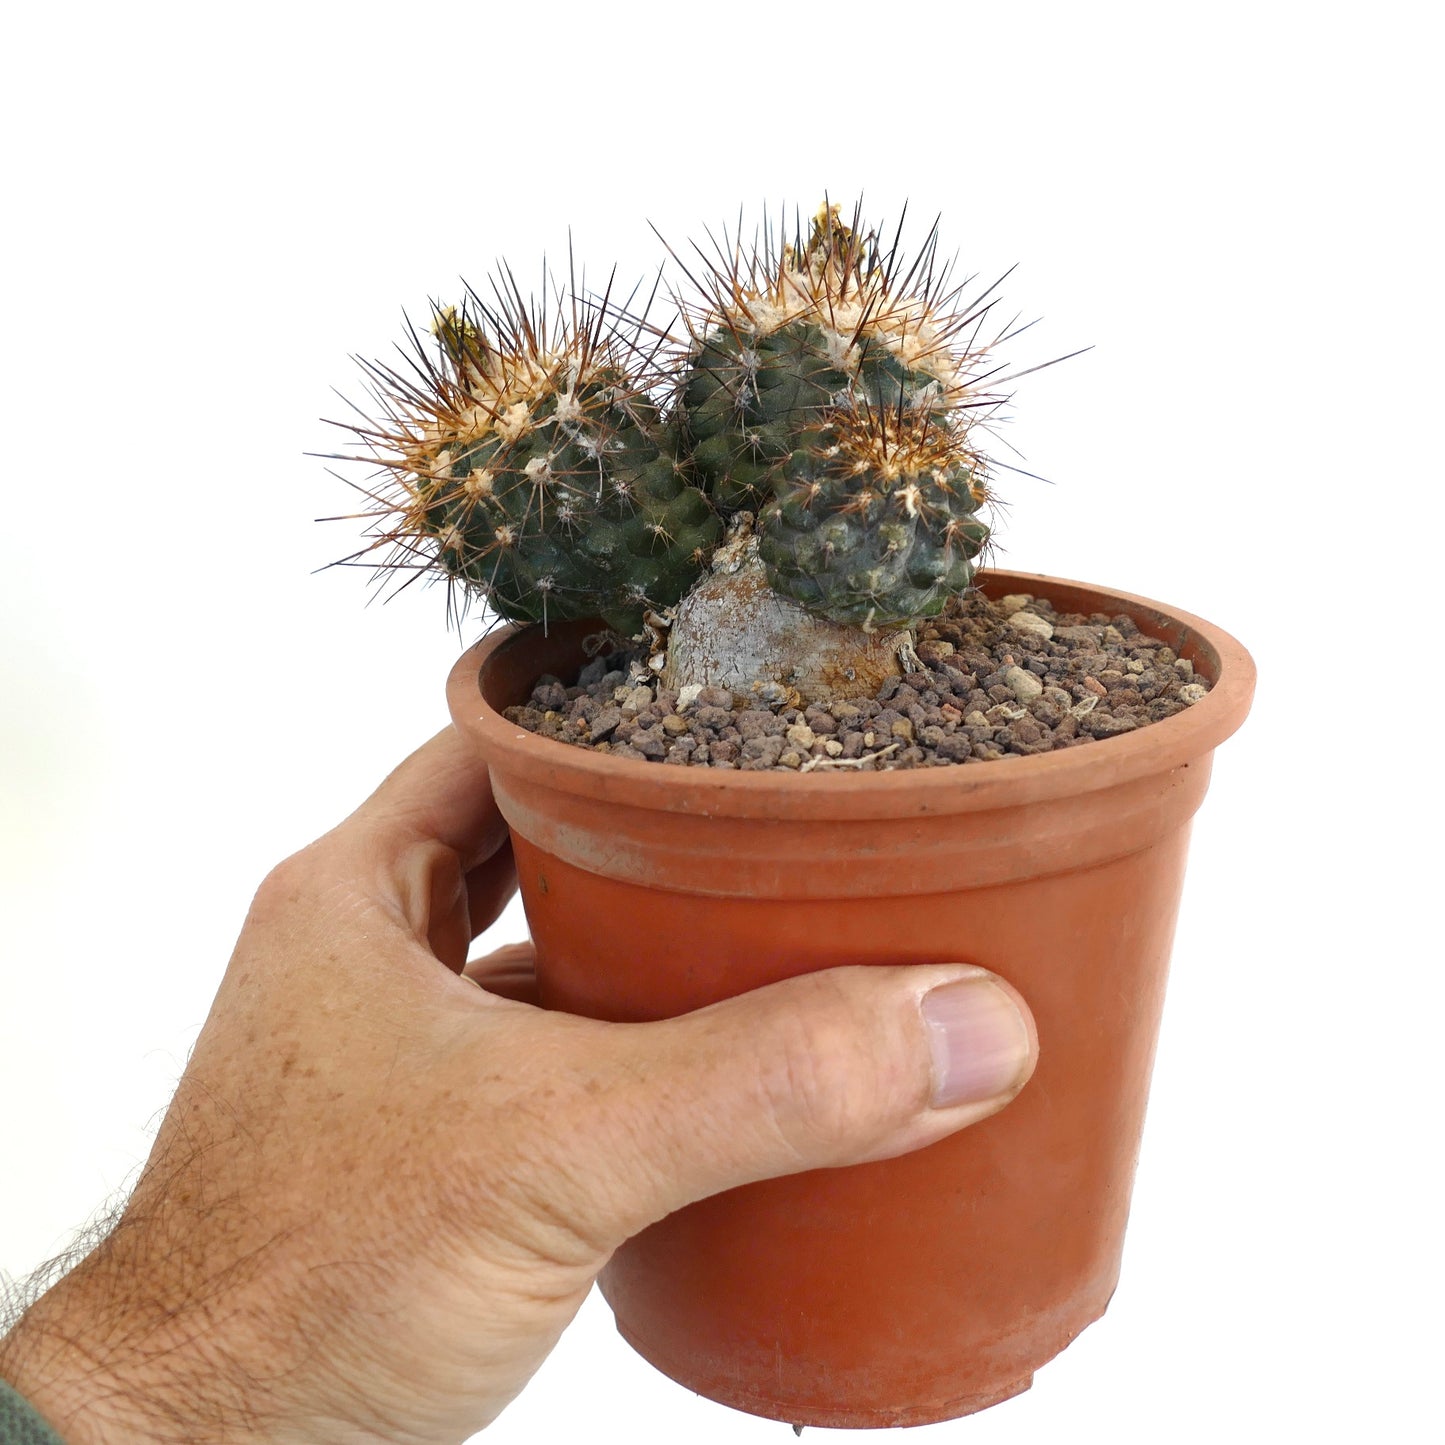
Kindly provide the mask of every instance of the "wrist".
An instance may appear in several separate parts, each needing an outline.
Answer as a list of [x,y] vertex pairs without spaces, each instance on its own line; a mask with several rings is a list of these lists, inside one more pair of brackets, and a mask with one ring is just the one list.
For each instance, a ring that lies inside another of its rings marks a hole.
[[64,1445],[63,1440],[20,1392],[14,1389],[4,1378],[0,1376],[0,1440],[7,1445]]
[[80,1316],[70,1308],[70,1301],[85,1290],[85,1262],[33,1304],[0,1340],[0,1376],[69,1445],[87,1445],[104,1440],[123,1442],[145,1439],[139,1422],[127,1424],[124,1394],[104,1361],[100,1333],[93,1324],[79,1324]]
[[0,1374],[68,1445],[209,1445],[253,1435],[226,1405],[226,1378],[207,1342],[205,1324],[189,1310],[179,1309],[150,1281],[111,1256],[105,1244],[33,1304],[0,1343]]

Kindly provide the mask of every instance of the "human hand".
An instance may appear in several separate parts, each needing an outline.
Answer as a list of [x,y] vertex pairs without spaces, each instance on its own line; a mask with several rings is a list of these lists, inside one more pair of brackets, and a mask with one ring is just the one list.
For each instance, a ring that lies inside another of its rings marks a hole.
[[516,885],[506,833],[483,769],[457,735],[445,732],[408,759],[349,820],[274,870],[259,890],[210,1013],[130,1202],[112,1234],[0,1342],[0,1370],[72,1441],[458,1441],[486,1426],[523,1387],[574,1315],[613,1249],[640,1229],[690,1201],[760,1178],[893,1156],[929,1143],[1002,1109],[1030,1077],[1038,1045],[1026,1006],[1005,984],[969,965],[842,968],[788,980],[674,1020],[619,1026],[544,1011],[532,1005],[529,949],[516,945],[468,965],[469,944],[496,919]]

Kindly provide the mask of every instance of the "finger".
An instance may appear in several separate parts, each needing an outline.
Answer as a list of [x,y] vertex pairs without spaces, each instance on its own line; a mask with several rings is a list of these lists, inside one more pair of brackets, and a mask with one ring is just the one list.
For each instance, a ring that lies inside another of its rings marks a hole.
[[461,735],[449,728],[409,756],[325,842],[342,849],[343,866],[370,880],[370,886],[403,916],[415,939],[426,944],[449,970],[460,972],[475,934],[493,921],[515,889],[515,872],[505,823],[495,805],[486,769]]
[[453,973],[462,971],[472,941],[494,923],[517,888],[516,872],[509,840],[505,840],[493,856],[463,877],[456,853],[435,841],[414,844],[387,864],[385,885],[389,898],[405,918],[415,938],[426,945]]
[[342,825],[345,830],[365,833],[369,844],[397,857],[419,842],[435,841],[458,855],[463,871],[470,871],[495,853],[507,836],[506,825],[496,807],[486,768],[470,744],[450,726],[409,756]]
[[497,851],[481,866],[470,871],[466,877],[470,934],[473,939],[482,935],[498,918],[517,891],[518,881],[510,839],[506,837]]
[[534,948],[530,941],[505,945],[480,958],[467,962],[463,974],[488,992],[533,1005],[539,1005]]
[[568,1145],[572,1155],[557,1186],[563,1208],[589,1243],[607,1249],[676,1208],[728,1188],[768,1177],[891,1157],[926,1145],[992,1115],[1013,1099],[1030,1077],[1037,1057],[1037,1035],[1027,1006],[1015,990],[991,973],[968,965],[839,968],[782,982],[678,1019],[642,1025],[598,1026],[584,1040],[592,1075]]
[[495,923],[519,887],[509,838],[504,839],[500,849],[482,864],[461,877],[455,854],[434,842],[413,848],[393,866],[393,882],[397,885],[395,897],[419,941],[423,941],[452,972],[462,972],[471,943]]

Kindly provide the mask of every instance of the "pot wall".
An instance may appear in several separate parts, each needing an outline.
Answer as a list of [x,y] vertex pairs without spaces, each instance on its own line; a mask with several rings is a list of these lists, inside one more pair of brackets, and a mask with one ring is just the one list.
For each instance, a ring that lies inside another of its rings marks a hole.
[[[546,859],[519,843],[518,865],[557,902],[537,919],[547,1005],[600,1018],[640,1020],[682,1012],[801,971],[844,963],[980,962],[1012,981],[1029,1001],[1039,1029],[1040,1064],[1029,1086],[1002,1114],[917,1154],[875,1164],[758,1183],[677,1213],[630,1242],[611,1262],[602,1286],[625,1335],[654,1364],[697,1391],[747,1410],[814,1425],[892,1425],[947,1418],[1008,1396],[1103,1311],[1116,1282],[1188,837],[1184,827],[1148,848],[1090,869],[955,893],[841,900],[728,900],[724,925],[712,900],[631,888]],[[640,917],[670,944],[661,979],[630,928],[598,929],[597,919]]]
[[610,759],[525,734],[482,705],[477,680],[496,710],[521,699],[537,675],[580,663],[580,632],[490,640],[460,662],[451,682],[454,718],[485,750],[513,841],[546,1005],[604,1019],[641,1020],[673,1015],[800,972],[846,964],[975,961],[1010,979],[1029,1001],[1039,1027],[1040,1061],[1031,1083],[1002,1114],[926,1150],[891,1161],[758,1183],[677,1212],[623,1246],[601,1282],[624,1335],[666,1374],[723,1403],[794,1423],[847,1427],[922,1423],[975,1411],[1028,1387],[1033,1372],[1105,1310],[1118,1270],[1192,814],[1206,790],[1213,746],[1242,721],[1252,692],[1253,666],[1233,638],[1145,602],[1015,574],[993,574],[991,591],[1038,591],[1065,608],[1129,613],[1216,680],[1210,695],[1186,713],[1128,735],[1053,754],[972,766],[844,778],[670,768]]

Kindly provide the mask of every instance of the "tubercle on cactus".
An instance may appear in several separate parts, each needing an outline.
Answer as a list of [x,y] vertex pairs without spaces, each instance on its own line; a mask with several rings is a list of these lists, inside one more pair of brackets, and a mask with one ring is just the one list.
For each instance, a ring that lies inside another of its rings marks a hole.
[[431,343],[412,330],[406,369],[364,362],[382,421],[348,425],[389,482],[370,491],[373,548],[390,548],[382,567],[405,567],[417,556],[509,619],[541,621],[599,615],[621,632],[637,632],[647,612],[677,602],[721,534],[721,522],[678,458],[650,392],[655,389],[640,333],[604,295],[598,302],[584,299],[574,285],[540,305],[525,301],[510,272],[503,272],[490,305],[471,290],[460,307],[434,306]]
[[986,461],[976,443],[1007,399],[995,349],[1025,328],[992,324],[997,283],[972,297],[939,259],[937,224],[910,262],[895,237],[889,244],[826,201],[807,227],[769,224],[750,247],[725,235],[685,271],[695,294],[678,298],[683,334],[656,329],[647,318],[657,289],[639,314],[569,284],[536,303],[525,298],[510,270],[500,271],[487,302],[469,288],[460,306],[434,305],[430,337],[411,329],[402,365],[364,362],[378,419],[345,424],[378,468],[380,483],[365,487],[370,545],[344,561],[355,563],[386,549],[379,571],[442,576],[504,618],[535,621],[596,616],[629,636],[679,602],[706,569],[729,517],[754,513],[759,552],[772,588],[824,617],[865,631],[933,616],[972,583],[973,565],[990,534],[979,513],[992,500]]
[[934,616],[971,585],[975,562],[990,533],[977,514],[989,499],[984,460],[969,445],[965,428],[912,408],[862,404],[833,414],[790,455],[758,520],[761,555],[775,589],[832,619],[872,632]]
[[951,264],[939,262],[937,224],[912,262],[905,258],[897,234],[887,246],[863,228],[859,208],[845,224],[837,206],[824,202],[804,239],[800,221],[789,241],[772,225],[748,248],[739,237],[714,239],[712,254],[695,247],[703,270],[683,264],[697,296],[679,299],[688,335],[673,356],[691,456],[715,502],[724,513],[767,505],[773,478],[805,435],[834,413],[860,408],[883,410],[892,407],[985,428],[1007,398],[994,384],[1000,372],[993,350],[1017,333],[1011,321],[986,337],[997,284],[964,301],[971,278],[955,285]]

